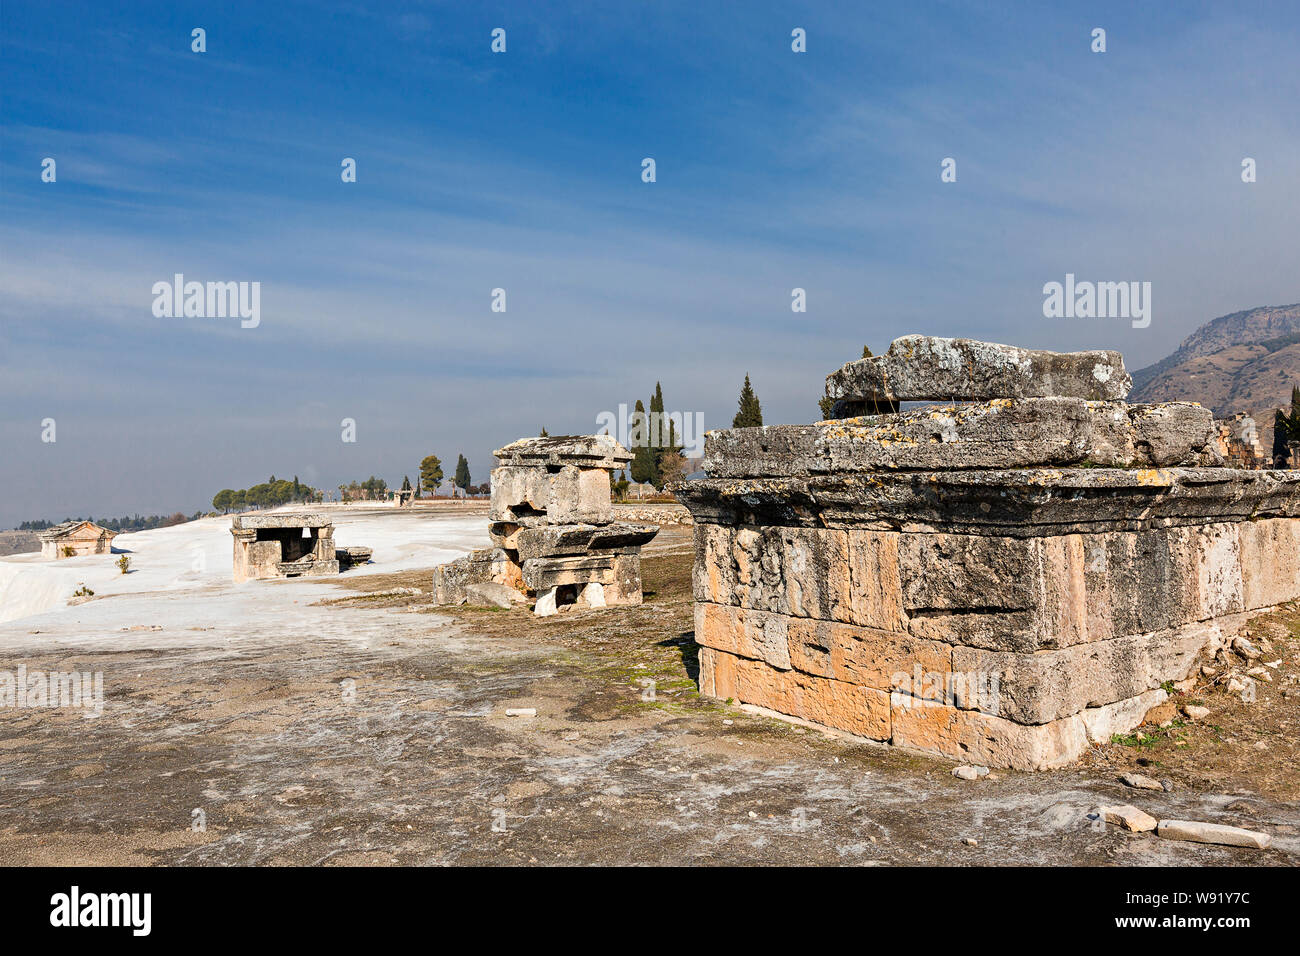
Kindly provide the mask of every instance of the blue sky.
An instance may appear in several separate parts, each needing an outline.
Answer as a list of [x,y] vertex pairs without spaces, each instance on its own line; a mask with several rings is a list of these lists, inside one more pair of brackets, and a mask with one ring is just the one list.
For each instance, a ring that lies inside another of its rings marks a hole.
[[[487,477],[491,450],[523,434],[594,431],[596,416],[663,386],[668,409],[703,413],[707,427],[727,427],[748,371],[770,422],[813,421],[826,372],[904,333],[961,335],[1047,348],[1119,347],[1134,369],[1164,356],[1197,325],[1228,311],[1300,300],[1296,223],[1300,212],[1300,14],[1294,4],[743,4],[697,3],[64,4],[6,1],[0,9],[0,527],[34,517],[198,509],[218,490],[291,474],[323,487],[376,473],[396,485],[431,451],[450,464],[463,451],[476,481]],[[1065,277],[1152,282],[1153,322],[1044,319],[1042,285]],[[179,271],[189,279],[262,283],[262,323],[153,316],[151,286]],[[357,159],[358,182],[340,182],[341,158]],[[808,312],[790,312],[791,288],[807,289]],[[957,159],[957,183],[940,183],[942,158]],[[1244,156],[1258,161],[1259,182],[1240,182]],[[507,53],[490,52],[492,28],[507,29]],[[1107,53],[1090,52],[1092,28],[1107,29]],[[207,53],[190,52],[192,28],[206,29]],[[792,28],[807,30],[807,53],[790,51]],[[495,287],[507,289],[507,313],[489,311]],[[40,181],[45,156],[57,159],[57,183]],[[41,443],[42,419],[56,419],[57,443]],[[357,442],[341,442],[341,419],[357,420]],[[657,182],[640,181],[645,156],[657,160]]]

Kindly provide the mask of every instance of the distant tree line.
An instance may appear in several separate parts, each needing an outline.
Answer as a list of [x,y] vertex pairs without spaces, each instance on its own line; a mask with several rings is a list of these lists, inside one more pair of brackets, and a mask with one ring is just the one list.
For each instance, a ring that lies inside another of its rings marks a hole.
[[323,498],[323,493],[317,489],[300,482],[296,475],[292,480],[277,479],[273,474],[266,482],[241,490],[223,489],[214,496],[212,503],[215,510],[225,512],[275,507],[292,502],[320,502]]
[[[157,515],[145,516],[137,515],[111,519],[77,518],[65,518],[64,521],[90,521],[108,530],[121,533],[148,530],[176,525],[202,518],[202,511],[190,516],[178,512],[168,515]],[[39,531],[48,529],[61,522],[39,519],[20,523],[16,530],[25,531]]]
[[[431,454],[421,460],[416,490],[416,498],[422,497],[423,490],[430,490],[435,494],[445,479],[441,460],[438,456]],[[481,485],[473,485],[467,460],[463,454],[458,454],[458,459],[452,480],[453,487],[458,488],[466,495],[485,495],[490,493],[490,484],[485,482]]]

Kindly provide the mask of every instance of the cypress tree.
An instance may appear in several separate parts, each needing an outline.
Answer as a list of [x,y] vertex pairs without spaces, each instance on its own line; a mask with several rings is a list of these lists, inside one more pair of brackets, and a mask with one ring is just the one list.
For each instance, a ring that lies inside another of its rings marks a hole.
[[633,480],[640,483],[653,482],[655,470],[655,463],[653,450],[649,445],[648,425],[646,413],[642,401],[637,399],[631,424],[633,455],[630,470]]
[[762,416],[761,405],[751,385],[748,374],[746,374],[738,403],[738,411],[733,420],[733,428],[762,426]]

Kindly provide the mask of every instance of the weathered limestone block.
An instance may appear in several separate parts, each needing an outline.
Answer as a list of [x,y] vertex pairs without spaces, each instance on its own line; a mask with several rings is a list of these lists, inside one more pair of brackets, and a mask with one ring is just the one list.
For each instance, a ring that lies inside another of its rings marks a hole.
[[521,560],[543,557],[584,554],[589,551],[623,549],[640,546],[651,540],[658,532],[658,526],[617,522],[606,525],[578,524],[548,525],[544,527],[519,529],[511,538]]
[[640,605],[643,601],[643,594],[639,548],[630,548],[623,551],[615,551],[613,562],[613,582],[603,584],[603,595],[606,605]]
[[496,607],[505,609],[510,608],[515,604],[525,600],[524,595],[515,589],[493,581],[484,581],[465,585],[465,595],[466,603],[483,607]]
[[600,469],[588,469],[570,465],[544,467],[500,466],[492,470],[492,493],[489,518],[491,522],[513,523],[534,527],[550,524],[587,523],[606,523],[612,520],[612,507],[608,472]]
[[709,432],[706,438],[704,469],[714,478],[797,476],[913,469],[966,469],[1088,465],[1100,467],[1218,466],[1224,462],[1217,448],[1217,432],[1211,411],[1194,403],[1130,406],[1120,402],[1096,402],[1067,398],[1016,400],[1001,399],[974,405],[930,407],[895,414],[798,425],[777,425]]
[[551,504],[551,491],[552,475],[543,467],[498,466],[491,471],[491,495],[489,521],[522,524],[535,519],[544,521],[547,511]]
[[890,699],[888,693],[842,681],[818,677],[794,671],[778,671],[758,661],[754,661],[702,646],[699,653],[700,676],[702,692],[725,699],[730,698],[879,741],[888,740],[890,735]]
[[1259,517],[1300,516],[1300,471],[1250,471],[1226,468],[1113,469],[1108,468],[923,471],[740,479],[701,479],[682,483],[673,489],[698,522],[734,525],[846,528],[863,527],[905,531],[936,530],[1028,537],[1089,531],[1138,530],[1149,527],[1251,519]]
[[779,670],[791,670],[790,641],[788,631],[790,619],[787,615],[698,602],[695,607],[695,639],[698,644],[743,657],[762,661]]
[[[1104,706],[1159,688],[1162,682],[1184,680],[1197,665],[1198,656],[1206,647],[1222,645],[1225,622],[1193,624],[1152,634],[1132,635],[1031,654],[1021,654],[954,647],[951,667],[955,673],[995,675],[997,682],[997,715],[1024,724],[1042,724],[1080,712],[1083,708]],[[987,682],[957,682],[956,707],[987,710],[985,699],[965,700],[962,688],[987,686]]]
[[559,586],[591,583],[612,584],[615,580],[612,554],[545,558],[535,558],[524,561],[522,567],[523,580],[530,590],[540,591]]
[[589,469],[617,470],[626,466],[633,456],[609,434],[589,436],[552,436],[519,439],[493,452],[500,465],[507,466],[537,467],[575,465]]
[[1251,609],[1275,605],[1292,600],[1300,589],[1300,522],[1284,519],[1265,519],[1237,524],[1242,577],[1241,597],[1243,607]]
[[953,648],[949,645],[917,638],[907,634],[854,625],[792,617],[788,623],[789,658],[794,668],[809,673],[883,690],[893,690],[902,687],[914,688],[917,695],[931,696],[930,687],[941,693],[952,672]]
[[593,523],[602,524],[611,522],[613,515],[610,486],[610,474],[607,470],[567,465],[552,476],[551,498],[547,513],[548,520],[554,523]]
[[1060,353],[961,339],[911,335],[894,340],[885,354],[850,362],[827,378],[826,393],[830,398],[856,400],[932,401],[1065,397],[1114,402],[1126,398],[1132,383],[1119,352],[1109,351]]
[[466,589],[469,584],[495,582],[520,590],[524,587],[519,567],[507,551],[497,548],[475,551],[454,561],[435,568],[433,579],[436,604],[464,604],[467,598]]
[[1068,765],[1078,759],[1090,743],[1107,742],[1112,734],[1126,732],[1141,721],[1143,715],[1166,698],[1165,691],[1157,689],[1126,700],[1094,708],[1044,724],[1024,725],[996,716],[908,698],[896,693],[891,697],[891,744],[989,765],[1029,770],[1048,770]]

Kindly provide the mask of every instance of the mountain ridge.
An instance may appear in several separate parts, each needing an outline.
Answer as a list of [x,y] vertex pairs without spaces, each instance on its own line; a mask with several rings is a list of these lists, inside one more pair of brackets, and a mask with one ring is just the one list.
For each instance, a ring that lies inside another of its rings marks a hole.
[[1289,405],[1292,385],[1300,384],[1300,303],[1289,305],[1259,307],[1235,312],[1210,320],[1186,337],[1177,350],[1165,358],[1132,373],[1134,386],[1129,401],[1136,402],[1196,401],[1212,409],[1216,417],[1225,418],[1243,411],[1253,416],[1266,455],[1271,449],[1274,409]]

